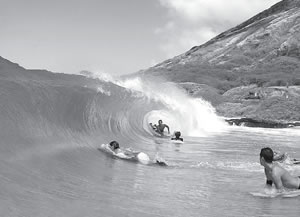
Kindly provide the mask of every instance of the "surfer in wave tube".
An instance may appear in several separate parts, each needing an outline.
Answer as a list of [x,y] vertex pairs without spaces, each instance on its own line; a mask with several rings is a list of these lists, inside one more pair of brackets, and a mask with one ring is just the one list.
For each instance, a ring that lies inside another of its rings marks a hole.
[[276,189],[280,192],[282,192],[284,188],[293,189],[300,189],[300,176],[296,177],[292,176],[289,172],[279,165],[278,163],[274,162],[274,153],[272,149],[268,147],[266,148],[261,149],[260,156],[260,163],[265,169],[265,175],[267,179],[266,184],[271,187],[274,182]]
[[170,134],[169,126],[165,124],[164,125],[162,120],[160,120],[159,119],[158,124],[156,127],[156,132],[162,135],[164,135],[164,131],[166,127],[168,130],[168,134]]

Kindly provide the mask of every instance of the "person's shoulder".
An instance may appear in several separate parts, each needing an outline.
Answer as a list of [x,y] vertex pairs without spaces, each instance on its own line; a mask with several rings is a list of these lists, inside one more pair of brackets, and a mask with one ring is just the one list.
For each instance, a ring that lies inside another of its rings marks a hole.
[[114,150],[115,154],[123,153],[123,151],[119,148]]
[[279,163],[275,163],[272,169],[272,175],[277,176],[278,176],[284,173],[286,171],[279,165],[277,164]]

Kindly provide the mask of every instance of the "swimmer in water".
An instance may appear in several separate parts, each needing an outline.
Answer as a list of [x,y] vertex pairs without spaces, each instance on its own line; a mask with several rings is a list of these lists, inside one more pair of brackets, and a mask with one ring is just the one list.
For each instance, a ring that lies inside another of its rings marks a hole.
[[288,156],[287,153],[283,153],[282,155],[279,151],[273,151],[274,156],[273,157],[273,161],[276,161],[283,162],[287,157]]
[[119,154],[123,154],[128,157],[130,157],[128,158],[134,157],[141,152],[136,152],[130,149],[128,149],[122,150],[120,147],[119,143],[116,141],[111,141],[109,144],[109,146],[112,152],[117,155]]
[[162,120],[160,120],[159,119],[158,124],[156,128],[156,132],[162,135],[164,134],[164,129],[167,128],[168,130],[168,134],[170,134],[169,126],[165,124],[164,125]]
[[[112,141],[109,143],[109,147],[112,152],[117,156],[124,159],[131,159],[133,158],[138,159],[139,156],[138,155],[142,153],[144,157],[144,160],[148,162],[150,160],[148,156],[148,155],[145,154],[141,152],[133,151],[133,150],[129,148],[124,150],[121,149],[119,143],[116,141]],[[167,166],[167,163],[162,159],[155,159],[155,163],[156,163],[161,166]],[[139,161],[141,161],[140,159]]]
[[109,146],[112,152],[114,152],[116,154],[120,152],[121,152],[121,150],[118,142],[116,141],[111,141],[109,144]]
[[278,151],[273,151],[274,155],[273,157],[273,161],[276,161],[281,163],[290,164],[300,164],[300,161],[294,158],[292,158],[287,154],[289,153],[284,152],[286,153],[281,153]]
[[180,131],[176,131],[174,135],[175,135],[175,138],[171,138],[171,140],[175,140],[182,141],[183,143],[183,138],[179,137],[181,136],[181,132]]
[[283,191],[284,188],[293,189],[300,189],[300,177],[295,177],[291,175],[288,171],[281,167],[278,163],[274,162],[273,158],[274,154],[272,149],[268,147],[266,148],[261,149],[260,156],[260,163],[265,169],[265,175],[267,179],[266,183],[268,187],[269,186],[273,186],[272,185],[274,182],[276,188],[279,192]]

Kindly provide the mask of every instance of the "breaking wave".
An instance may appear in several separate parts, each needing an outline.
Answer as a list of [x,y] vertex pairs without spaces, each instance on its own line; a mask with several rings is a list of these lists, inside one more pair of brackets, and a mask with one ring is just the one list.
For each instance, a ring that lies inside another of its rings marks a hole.
[[[223,130],[224,122],[216,115],[213,107],[207,102],[201,99],[191,98],[173,83],[161,83],[150,79],[146,81],[140,78],[136,78],[124,80],[116,80],[103,76],[92,78],[86,78],[75,84],[60,82],[59,84],[42,80],[1,80],[1,90],[0,131],[2,142],[9,143],[43,142],[48,139],[70,139],[84,137],[91,141],[96,140],[100,142],[112,139],[118,139],[125,141],[145,142],[151,138],[148,127],[148,122],[156,123],[160,118],[170,126],[171,131],[180,130],[186,136],[202,137]],[[91,86],[85,79],[96,81]]]

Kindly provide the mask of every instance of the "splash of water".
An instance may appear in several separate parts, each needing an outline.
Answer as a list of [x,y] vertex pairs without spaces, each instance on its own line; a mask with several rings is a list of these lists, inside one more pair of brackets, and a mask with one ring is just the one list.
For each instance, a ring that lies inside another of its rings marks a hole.
[[[126,88],[126,90],[132,92],[132,95],[136,97],[144,97],[147,101],[153,100],[163,105],[165,109],[157,110],[153,110],[146,114],[143,123],[145,130],[149,123],[155,123],[161,119],[171,127],[172,131],[180,131],[184,134],[182,135],[199,137],[208,135],[212,133],[216,133],[224,131],[226,125],[222,119],[216,115],[215,109],[213,107],[210,103],[200,98],[193,98],[189,96],[175,84],[170,82],[162,82],[155,79],[150,79],[146,80],[139,77],[131,78],[133,79],[118,80],[111,77],[109,81],[119,86]],[[107,78],[108,76],[101,75],[99,78]]]

